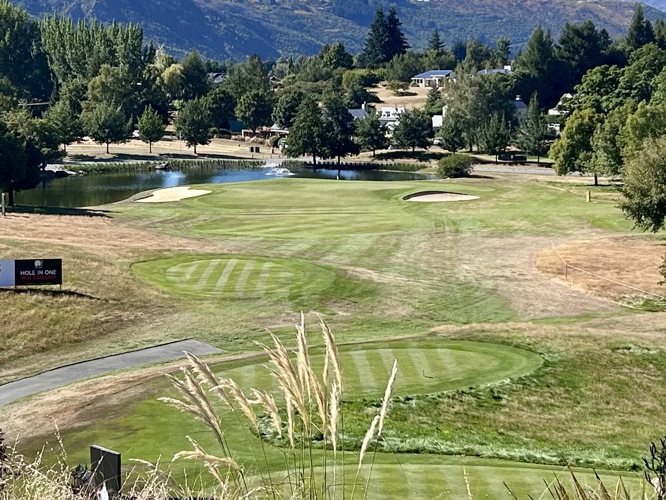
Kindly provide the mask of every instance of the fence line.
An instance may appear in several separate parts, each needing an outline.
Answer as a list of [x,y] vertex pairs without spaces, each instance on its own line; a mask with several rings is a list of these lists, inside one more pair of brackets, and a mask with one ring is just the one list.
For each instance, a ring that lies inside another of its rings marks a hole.
[[556,253],[558,257],[562,262],[565,266],[565,278],[568,279],[568,268],[578,271],[609,282],[652,296],[666,301],[666,297],[629,285],[620,282],[585,270],[572,265],[565,261],[562,257],[552,241],[551,240],[551,245],[553,249]]

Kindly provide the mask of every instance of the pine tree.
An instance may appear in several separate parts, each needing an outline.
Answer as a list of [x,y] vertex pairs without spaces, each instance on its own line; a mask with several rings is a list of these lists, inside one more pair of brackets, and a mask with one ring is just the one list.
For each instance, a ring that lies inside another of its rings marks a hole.
[[375,68],[388,61],[386,54],[386,49],[389,43],[389,35],[387,29],[386,19],[383,8],[379,7],[375,13],[374,19],[370,26],[368,34],[365,41],[363,50],[359,55],[359,66],[369,68]]
[[529,154],[537,156],[537,164],[539,164],[540,156],[544,155],[547,151],[546,137],[548,128],[545,118],[541,112],[538,102],[538,95],[536,91],[530,99],[527,112],[520,120],[517,140],[518,146]]
[[444,44],[441,40],[439,33],[437,29],[435,29],[428,43],[427,50],[437,52],[443,50]]
[[454,154],[458,151],[465,147],[467,142],[465,136],[464,130],[460,118],[452,113],[447,113],[443,119],[442,126],[439,131],[438,136],[441,140],[441,146],[447,150]]
[[650,21],[645,18],[643,8],[641,4],[637,3],[627,34],[624,41],[627,52],[630,53],[650,43],[655,41],[654,32]]
[[323,117],[320,109],[316,101],[311,97],[306,97],[300,105],[289,134],[287,149],[287,156],[294,157],[311,154],[313,158],[313,164],[316,165],[317,157],[326,158],[330,157],[330,153],[326,150],[326,134]]
[[402,24],[397,15],[396,8],[392,6],[390,9],[385,21],[386,30],[388,38],[388,43],[385,49],[385,58],[387,63],[397,55],[404,54],[409,47],[405,36],[400,27]]
[[499,114],[493,114],[481,129],[480,138],[482,149],[495,156],[495,161],[497,164],[499,152],[504,151],[511,141],[511,131],[506,122],[505,117]]

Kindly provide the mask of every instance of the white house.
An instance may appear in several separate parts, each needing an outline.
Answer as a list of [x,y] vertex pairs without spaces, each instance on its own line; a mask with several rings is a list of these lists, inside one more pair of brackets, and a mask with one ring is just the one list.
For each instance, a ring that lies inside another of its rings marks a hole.
[[548,109],[548,115],[555,116],[559,116],[564,114],[562,110],[563,106],[570,100],[574,97],[569,93],[565,93],[560,99],[558,103],[555,108]]
[[392,136],[393,131],[399,122],[400,115],[406,111],[406,107],[379,107],[376,111],[379,120],[381,124],[385,126],[387,130],[387,136]]
[[511,66],[507,65],[502,68],[490,69],[486,69],[478,71],[477,74],[482,75],[482,76],[499,74],[506,75],[511,75],[513,72],[511,68]]
[[410,79],[414,82],[420,87],[438,87],[442,86],[444,82],[448,79],[453,77],[453,70],[432,70],[414,76]]

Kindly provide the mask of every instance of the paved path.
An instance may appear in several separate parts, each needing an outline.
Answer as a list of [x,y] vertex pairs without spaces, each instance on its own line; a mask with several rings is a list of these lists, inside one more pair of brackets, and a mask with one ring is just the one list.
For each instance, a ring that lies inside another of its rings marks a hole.
[[224,351],[195,340],[185,340],[144,349],[78,363],[51,370],[38,375],[5,384],[0,386],[0,408],[21,398],[117,370],[137,367],[142,365],[179,359],[184,357],[184,351],[197,355],[203,355],[219,353]]
[[515,167],[498,165],[496,166],[487,164],[485,165],[475,165],[472,169],[476,172],[486,172],[509,173],[521,174],[540,175],[548,175],[552,176],[557,174],[551,167],[528,167],[530,166]]

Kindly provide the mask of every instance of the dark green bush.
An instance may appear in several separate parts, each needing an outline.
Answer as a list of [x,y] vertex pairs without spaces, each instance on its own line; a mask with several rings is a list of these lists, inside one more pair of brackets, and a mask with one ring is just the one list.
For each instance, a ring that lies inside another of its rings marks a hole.
[[437,173],[438,177],[443,178],[451,178],[466,177],[470,176],[472,169],[472,158],[466,155],[456,154],[452,154],[439,160],[438,164]]

